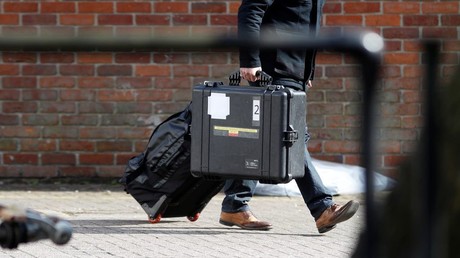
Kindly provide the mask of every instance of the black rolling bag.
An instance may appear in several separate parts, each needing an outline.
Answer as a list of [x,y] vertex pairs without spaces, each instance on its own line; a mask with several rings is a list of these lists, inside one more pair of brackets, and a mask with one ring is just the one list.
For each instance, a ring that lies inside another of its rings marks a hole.
[[261,87],[247,86],[238,86],[240,81],[239,72],[230,75],[230,85],[225,85],[221,82],[208,82],[194,87],[192,96],[193,108],[191,160],[191,168],[193,176],[216,176],[224,178],[254,179],[264,183],[285,183],[294,178],[303,177],[304,172],[306,101],[305,92],[291,89],[276,85],[271,85],[269,76],[263,73]]
[[141,206],[147,214],[151,223],[159,222],[161,218],[186,216],[191,221],[197,220],[200,214],[212,197],[222,189],[224,182],[220,180],[209,180],[193,177],[190,172],[190,136],[191,106],[189,105],[184,111],[174,114],[158,126],[153,132],[149,140],[146,150],[142,153],[130,159],[120,182],[124,185],[126,192],[132,196]]

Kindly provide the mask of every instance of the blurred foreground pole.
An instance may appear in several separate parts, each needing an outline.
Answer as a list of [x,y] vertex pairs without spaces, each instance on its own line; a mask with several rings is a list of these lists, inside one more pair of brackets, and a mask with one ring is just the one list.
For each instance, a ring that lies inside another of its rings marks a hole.
[[425,88],[424,103],[426,103],[425,118],[425,122],[424,126],[426,135],[425,140],[422,144],[422,160],[425,164],[421,166],[422,182],[420,192],[422,196],[420,197],[422,215],[421,213],[423,228],[419,241],[420,245],[419,249],[424,257],[437,257],[438,250],[439,246],[436,245],[437,240],[435,235],[436,229],[436,221],[438,214],[436,211],[438,200],[438,179],[443,171],[438,171],[440,161],[438,152],[439,148],[438,143],[438,135],[439,131],[436,122],[436,116],[439,112],[436,104],[438,99],[438,65],[440,49],[440,42],[434,41],[428,41],[424,43],[426,58],[427,56],[425,71]]
[[73,229],[69,222],[66,221],[54,216],[49,216],[30,209],[23,209],[13,206],[7,207],[0,205],[0,245],[2,248],[15,249],[21,244],[33,242],[46,239],[49,239],[57,245],[63,245],[69,242],[72,236]]

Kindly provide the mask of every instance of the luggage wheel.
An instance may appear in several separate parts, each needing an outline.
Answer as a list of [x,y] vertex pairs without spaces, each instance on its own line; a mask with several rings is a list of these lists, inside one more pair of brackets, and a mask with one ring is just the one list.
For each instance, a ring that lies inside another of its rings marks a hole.
[[187,216],[187,219],[192,222],[196,221],[196,219],[197,221],[200,215],[200,213],[197,213],[193,216]]
[[160,222],[160,221],[162,217],[162,216],[163,215],[159,214],[154,218],[150,218],[149,216],[148,221],[153,224]]

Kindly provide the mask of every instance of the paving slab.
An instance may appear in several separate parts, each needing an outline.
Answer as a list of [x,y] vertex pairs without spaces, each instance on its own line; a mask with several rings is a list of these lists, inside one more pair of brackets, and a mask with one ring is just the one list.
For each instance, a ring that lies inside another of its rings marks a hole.
[[[348,221],[340,224],[333,230],[325,234],[318,234],[313,220],[301,197],[290,197],[256,196],[250,201],[251,208],[257,217],[273,223],[273,229],[268,231],[248,231],[233,227],[227,227],[218,223],[221,202],[224,196],[221,192],[212,199],[197,221],[191,222],[184,217],[163,219],[157,224],[147,223],[147,216],[135,200],[117,187],[95,187],[55,186],[50,189],[45,187],[28,189],[0,188],[0,203],[7,205],[17,205],[66,219],[71,223],[74,232],[69,244],[58,246],[47,240],[20,245],[17,250],[0,249],[0,257],[155,257],[335,257],[339,258],[348,257],[352,254],[364,224],[364,208],[363,204],[356,215]],[[363,203],[361,194],[350,196],[337,196],[333,199],[340,204],[352,198]]]

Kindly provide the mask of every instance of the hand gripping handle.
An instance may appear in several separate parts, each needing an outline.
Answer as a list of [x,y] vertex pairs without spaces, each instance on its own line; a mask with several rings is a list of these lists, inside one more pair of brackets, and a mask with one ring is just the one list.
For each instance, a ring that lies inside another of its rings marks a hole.
[[[255,82],[258,82],[259,86],[263,86],[270,85],[272,81],[273,80],[271,76],[266,73],[262,71],[257,71],[256,74],[256,76],[260,78],[260,79]],[[235,86],[239,86],[241,82],[241,75],[239,71],[236,71],[229,76],[229,85]]]

